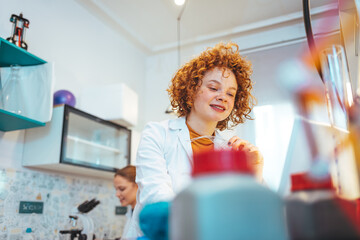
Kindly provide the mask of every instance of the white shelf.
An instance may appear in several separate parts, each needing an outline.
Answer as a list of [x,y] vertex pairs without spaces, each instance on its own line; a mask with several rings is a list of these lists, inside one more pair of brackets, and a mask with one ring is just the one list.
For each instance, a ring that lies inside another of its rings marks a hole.
[[118,149],[111,147],[100,144],[90,141],[82,139],[77,137],[72,136],[68,135],[70,136],[67,136],[67,139],[72,141],[84,144],[98,148],[104,150],[116,153],[116,154],[120,154],[121,153]]

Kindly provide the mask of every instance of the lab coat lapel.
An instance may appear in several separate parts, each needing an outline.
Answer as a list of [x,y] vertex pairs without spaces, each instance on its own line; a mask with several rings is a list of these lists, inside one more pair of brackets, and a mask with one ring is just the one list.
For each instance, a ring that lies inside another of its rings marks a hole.
[[214,147],[215,150],[224,149],[224,146],[226,147],[226,144],[224,145],[224,141],[226,141],[222,136],[219,131],[220,130],[215,130],[215,134]]
[[180,129],[178,136],[182,145],[185,150],[190,162],[191,162],[192,165],[192,149],[190,140],[189,131],[185,125],[185,128]]
[[186,125],[185,118],[186,117],[182,117],[177,119],[172,120],[172,122],[170,126],[173,129],[177,129],[178,131],[178,137],[180,142],[186,153],[188,158],[192,165],[192,149],[190,140],[190,136],[189,131]]

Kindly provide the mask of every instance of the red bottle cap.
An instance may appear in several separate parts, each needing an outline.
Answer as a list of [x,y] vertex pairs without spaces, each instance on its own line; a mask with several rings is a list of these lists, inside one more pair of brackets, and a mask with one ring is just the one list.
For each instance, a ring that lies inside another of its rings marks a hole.
[[299,173],[295,174],[291,174],[291,191],[311,190],[328,189],[334,189],[330,175],[324,178],[318,179],[312,177],[307,173]]
[[193,165],[192,176],[206,175],[208,174],[230,172],[238,172],[250,174],[253,174],[254,170],[251,167],[247,160],[246,154],[242,151],[226,150],[213,150],[209,151],[205,151],[194,154],[193,159]]

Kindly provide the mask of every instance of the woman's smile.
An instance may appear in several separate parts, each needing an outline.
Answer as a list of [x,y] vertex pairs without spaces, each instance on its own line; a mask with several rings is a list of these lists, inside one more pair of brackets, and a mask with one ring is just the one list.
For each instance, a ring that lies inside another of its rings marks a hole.
[[214,110],[221,113],[225,111],[226,110],[225,107],[221,106],[222,105],[211,104],[210,107]]

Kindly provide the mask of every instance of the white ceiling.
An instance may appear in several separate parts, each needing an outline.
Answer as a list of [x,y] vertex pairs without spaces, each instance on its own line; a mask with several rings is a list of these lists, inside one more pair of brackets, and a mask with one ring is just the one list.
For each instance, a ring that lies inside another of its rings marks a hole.
[[[182,44],[191,44],[209,40],[219,38],[241,34],[245,34],[250,31],[260,31],[265,27],[278,25],[284,23],[295,20],[302,21],[302,0],[187,0],[181,19],[180,36]],[[177,20],[183,6],[178,6],[171,0],[76,0],[95,16],[115,30],[118,31],[139,47],[149,53],[153,53],[164,50],[175,48],[177,45]],[[313,0],[311,3],[312,12],[321,12],[326,10],[334,0]]]

